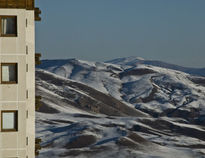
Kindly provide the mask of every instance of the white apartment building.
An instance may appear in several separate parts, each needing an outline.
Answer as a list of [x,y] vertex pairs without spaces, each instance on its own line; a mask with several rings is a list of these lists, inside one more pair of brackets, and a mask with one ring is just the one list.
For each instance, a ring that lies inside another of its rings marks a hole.
[[35,158],[35,20],[41,20],[38,16],[40,12],[34,5],[34,0],[0,0],[0,158]]

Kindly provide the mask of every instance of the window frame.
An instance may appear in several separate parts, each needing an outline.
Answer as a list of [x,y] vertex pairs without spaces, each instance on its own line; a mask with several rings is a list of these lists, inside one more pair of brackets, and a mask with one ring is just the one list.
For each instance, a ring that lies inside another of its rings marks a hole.
[[[0,66],[1,80],[1,84],[18,84],[18,63],[1,63]],[[6,65],[5,66],[11,65],[15,65],[16,69],[16,81],[3,81],[3,77],[2,66]]]
[[[17,37],[18,35],[17,19],[17,16],[11,15],[0,15],[0,37]],[[2,23],[1,25],[2,20],[1,19],[3,18],[15,18],[15,22],[16,24],[15,28],[16,30],[16,34],[2,34]]]
[[[1,132],[17,132],[18,130],[18,111],[16,110],[4,110],[2,111],[1,112]],[[14,124],[15,122],[14,127],[13,129],[3,129],[3,113],[14,113]]]

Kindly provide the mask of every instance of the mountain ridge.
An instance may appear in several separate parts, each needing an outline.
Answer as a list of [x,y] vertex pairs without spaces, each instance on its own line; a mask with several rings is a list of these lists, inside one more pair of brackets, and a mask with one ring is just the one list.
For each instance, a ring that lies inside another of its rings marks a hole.
[[134,57],[120,58],[115,59],[111,60],[105,62],[107,63],[111,63],[121,65],[126,65],[135,66],[137,64],[144,64],[149,65],[156,66],[164,68],[169,68],[169,69],[181,71],[187,73],[194,75],[205,76],[205,68],[196,68],[181,66],[174,64],[172,64],[165,62],[157,60],[146,60],[142,58],[138,57],[136,57],[132,56]]
[[[182,66],[165,62],[157,60],[146,60],[140,57],[131,56],[131,57],[118,58],[110,60],[103,62],[96,62],[98,63],[104,63],[115,64],[120,65],[135,66],[139,64],[143,64],[155,66],[161,67],[184,72],[190,74],[200,76],[205,76],[205,68],[195,68]],[[75,58],[72,58],[68,59],[46,59],[42,60],[42,62],[51,61],[54,63],[59,63],[59,66],[64,64],[70,61],[85,61],[83,60],[79,60]],[[92,61],[91,61],[88,62],[92,63],[96,63]],[[44,68],[41,66],[39,66],[39,68]],[[45,65],[44,63],[44,66],[48,66],[50,65]]]

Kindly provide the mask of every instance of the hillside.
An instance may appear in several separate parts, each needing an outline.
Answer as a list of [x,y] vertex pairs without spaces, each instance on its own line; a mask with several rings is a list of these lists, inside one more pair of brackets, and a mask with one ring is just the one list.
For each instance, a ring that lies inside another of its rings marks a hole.
[[[36,92],[38,95],[43,96],[43,106],[39,108],[39,112],[54,113],[65,112],[65,110],[69,111],[71,107],[92,113],[96,113],[103,114],[111,116],[146,116],[145,114],[139,111],[132,107],[130,107],[114,98],[111,96],[105,94],[81,83],[76,82],[71,80],[65,79],[54,74],[40,70],[36,70],[36,79],[37,87]],[[53,108],[50,104],[58,105],[58,108]],[[69,110],[67,109],[69,106]]]
[[145,158],[152,157],[171,158],[175,157],[184,158],[203,158],[205,151],[205,78],[188,74],[180,71],[144,64],[121,64],[90,62],[74,59],[66,60],[49,60],[43,61],[36,73],[37,94],[41,96],[43,105],[37,115],[37,137],[43,138],[43,149],[40,154],[39,158],[48,157],[80,157],[85,158],[103,157],[107,158],[116,157],[140,157]]

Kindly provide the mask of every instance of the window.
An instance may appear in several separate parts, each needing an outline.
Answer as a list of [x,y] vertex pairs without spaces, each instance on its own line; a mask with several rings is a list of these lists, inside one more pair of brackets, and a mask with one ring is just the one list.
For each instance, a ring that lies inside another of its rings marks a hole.
[[2,63],[1,66],[1,83],[4,84],[16,84],[17,82],[17,63]]
[[16,111],[2,111],[1,114],[1,130],[2,132],[17,131],[18,129],[17,130],[18,120],[18,112]]
[[0,36],[7,37],[13,37],[17,36],[17,17],[15,16],[0,16]]

